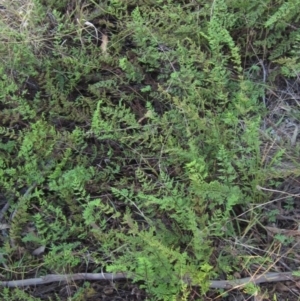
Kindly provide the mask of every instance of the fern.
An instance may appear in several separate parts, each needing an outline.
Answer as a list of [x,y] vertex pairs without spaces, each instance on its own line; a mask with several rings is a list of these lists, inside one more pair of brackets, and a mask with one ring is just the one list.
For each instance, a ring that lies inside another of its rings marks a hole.
[[29,214],[28,211],[28,203],[30,199],[30,196],[24,195],[26,196],[21,197],[15,209],[13,216],[12,222],[10,228],[10,232],[9,230],[10,238],[15,242],[13,243],[18,245],[21,244],[21,240],[24,229],[24,228],[31,219]]
[[41,301],[41,299],[32,296],[22,289],[17,288],[11,289],[7,288],[3,288],[3,290],[1,290],[0,295],[2,299],[3,300],[16,301],[20,300],[37,301]]
[[[241,236],[239,221],[235,216],[237,209],[249,212],[249,204],[263,198],[254,188],[270,178],[277,178],[280,172],[266,171],[261,163],[261,131],[262,99],[266,94],[266,87],[273,86],[278,79],[295,77],[299,68],[299,30],[291,30],[298,21],[296,1],[226,1],[177,3],[147,0],[139,1],[92,1],[87,7],[78,3],[74,6],[52,0],[45,0],[42,5],[35,2],[25,15],[19,14],[18,8],[4,10],[0,18],[0,52],[7,60],[0,68],[0,188],[11,204],[12,221],[9,236],[15,247],[10,247],[8,238],[3,240],[4,261],[13,277],[18,272],[20,264],[15,248],[21,245],[26,250],[43,245],[49,249],[39,258],[23,255],[24,266],[43,267],[42,274],[51,269],[58,273],[77,272],[88,248],[92,254],[94,271],[126,271],[147,291],[149,298],[169,300],[192,298],[190,285],[199,285],[203,296],[208,291],[210,279],[220,277],[217,273],[232,273],[241,265],[227,250],[216,261],[215,254],[231,240]],[[272,66],[262,86],[262,72],[258,60]],[[271,169],[287,154],[280,150],[268,163]],[[99,54],[101,38],[108,38],[106,55]],[[28,223],[33,224],[35,231],[26,233]],[[98,32],[98,37],[91,34],[91,23]],[[248,272],[255,260],[251,258],[246,266]],[[12,297],[7,290],[2,296]]]
[[[234,68],[240,73],[242,71],[241,64],[241,59],[238,48],[235,44],[228,30],[232,27],[235,22],[236,16],[235,18],[234,14],[229,14],[225,1],[221,0],[215,2],[213,8],[213,15],[209,24],[208,32],[209,36],[208,37],[211,49],[214,55],[221,55],[222,44],[227,44],[231,52],[231,59],[234,64]],[[226,62],[226,58],[222,60],[221,64],[224,64]],[[222,75],[225,71],[219,70]],[[214,74],[216,77],[218,75]]]
[[44,256],[44,267],[52,270],[59,274],[59,273],[63,274],[67,274],[71,272],[72,268],[80,264],[80,260],[81,259],[76,256],[74,256],[73,250],[77,248],[80,244],[77,242],[75,242],[71,243],[66,243],[58,245],[52,244],[50,248],[50,250],[47,255]]
[[276,23],[277,23],[275,27],[280,28],[283,26],[285,27],[287,25],[282,23],[282,20],[286,20],[291,19],[295,16],[297,15],[298,2],[295,0],[291,0],[287,2],[284,2],[270,18],[265,22],[265,26],[268,27],[270,27]]

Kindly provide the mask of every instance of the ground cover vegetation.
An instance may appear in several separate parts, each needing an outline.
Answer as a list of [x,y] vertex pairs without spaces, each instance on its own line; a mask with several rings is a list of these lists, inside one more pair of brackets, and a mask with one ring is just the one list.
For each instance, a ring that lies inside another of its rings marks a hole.
[[[299,262],[297,213],[299,209],[299,142],[297,138],[299,122],[299,98],[300,40],[299,1],[177,0],[109,1],[24,0],[14,1],[2,0],[0,8],[0,86],[0,175],[1,229],[0,262],[1,300],[91,300],[121,298],[136,300],[255,300],[298,300],[296,276]],[[93,282],[87,281],[36,286],[5,288],[5,281],[37,278],[50,274],[87,273],[126,273],[130,279],[125,283],[111,282],[113,295],[98,292]],[[212,280],[236,280],[257,275],[267,275],[271,272],[291,272],[290,283],[259,285],[254,281],[222,288],[212,288]]]

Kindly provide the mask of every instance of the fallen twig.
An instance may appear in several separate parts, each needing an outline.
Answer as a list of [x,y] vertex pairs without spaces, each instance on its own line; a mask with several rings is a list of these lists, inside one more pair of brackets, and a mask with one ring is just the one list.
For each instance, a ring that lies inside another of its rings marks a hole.
[[[73,274],[59,275],[51,274],[37,278],[33,278],[20,280],[4,281],[0,281],[0,286],[9,287],[18,287],[33,286],[45,284],[55,282],[68,282],[78,280],[108,280],[129,279],[133,278],[126,273],[115,273],[117,274],[109,273],[79,273]],[[257,275],[250,277],[240,279],[232,280],[216,280],[210,281],[210,288],[235,289],[241,289],[246,285],[250,283],[255,284],[275,282],[285,281],[294,279],[293,272],[284,272],[280,273],[269,273]],[[182,280],[187,283],[191,284],[194,282],[188,277],[184,277]]]
[[79,273],[75,274],[68,274],[62,275],[50,274],[36,278],[32,278],[19,280],[5,281],[0,281],[0,286],[11,287],[16,287],[33,286],[45,284],[55,282],[70,282],[76,280],[109,280],[126,279],[130,278],[124,273],[115,273],[117,274],[109,273]]
[[293,276],[293,272],[284,272],[278,273],[274,272],[274,273],[270,272],[265,274],[255,275],[251,277],[249,277],[233,280],[223,280],[211,281],[210,284],[210,288],[236,289],[240,289],[244,287],[246,285],[250,283],[254,284],[267,283],[284,281],[293,280],[295,279],[295,276]]

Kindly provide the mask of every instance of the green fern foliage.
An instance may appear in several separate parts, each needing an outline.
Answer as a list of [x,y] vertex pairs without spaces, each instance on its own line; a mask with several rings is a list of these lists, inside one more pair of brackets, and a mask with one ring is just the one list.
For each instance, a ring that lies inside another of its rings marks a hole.
[[[193,286],[198,286],[203,296],[209,291],[209,279],[231,276],[239,263],[237,258],[224,249],[224,258],[219,253],[219,247],[243,235],[237,216],[242,211],[247,219],[250,205],[263,197],[255,188],[268,180],[262,162],[261,129],[266,95],[276,81],[299,76],[299,20],[296,0],[262,1],[217,0],[213,1],[91,1],[87,3],[49,0],[34,1],[24,10],[5,0],[0,18],[0,54],[4,61],[0,65],[0,194],[9,209],[3,211],[1,223],[9,225],[9,230],[3,229],[0,249],[4,264],[1,271],[13,279],[46,273],[50,270],[54,273],[101,272],[127,272],[147,293],[150,300],[190,300]],[[36,300],[26,293],[15,289],[15,296],[5,288],[0,294],[3,300]],[[283,150],[273,157],[270,167],[284,155]],[[46,251],[38,256],[32,252],[42,246]],[[25,267],[20,273],[22,259]],[[251,257],[249,267],[255,261]]]

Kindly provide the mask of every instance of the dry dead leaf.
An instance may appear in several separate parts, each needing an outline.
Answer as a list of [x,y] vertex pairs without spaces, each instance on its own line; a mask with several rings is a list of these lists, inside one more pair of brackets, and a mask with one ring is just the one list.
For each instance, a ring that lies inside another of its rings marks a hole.
[[107,53],[108,37],[107,35],[103,34],[102,35],[102,41],[101,46],[100,46],[103,53]]
[[299,237],[300,239],[300,232],[299,230],[295,230],[281,229],[274,227],[265,227],[265,228],[271,235],[274,234],[272,235],[279,234],[289,236],[295,237]]
[[144,116],[138,120],[138,123],[141,123],[144,119],[149,118],[151,118],[153,115],[153,111],[149,110],[148,110]]
[[233,275],[235,279],[241,279],[241,276],[239,272],[235,272]]
[[110,285],[106,285],[103,289],[104,294],[107,295],[112,295],[114,292],[114,288]]
[[0,230],[2,230],[10,228],[11,227],[7,224],[4,224],[0,223]]
[[[85,23],[84,24],[90,27],[93,27],[95,30],[97,41],[98,39],[98,31],[94,25],[90,22],[89,21],[85,21]],[[79,23],[78,19],[77,20]]]
[[32,252],[32,255],[36,255],[37,256],[43,253],[44,253],[45,249],[45,246],[41,246],[39,247]]

